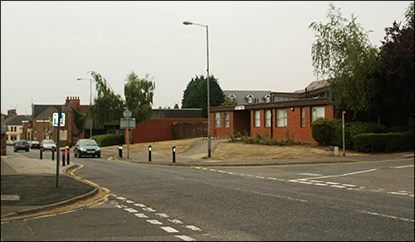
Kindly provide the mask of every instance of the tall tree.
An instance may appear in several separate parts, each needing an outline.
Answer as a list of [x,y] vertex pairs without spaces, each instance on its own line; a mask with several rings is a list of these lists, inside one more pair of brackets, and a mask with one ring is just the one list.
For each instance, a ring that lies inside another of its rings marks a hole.
[[356,119],[356,114],[360,112],[368,113],[375,112],[379,109],[377,106],[376,100],[379,90],[376,81],[378,67],[379,63],[377,59],[378,50],[371,45],[368,39],[368,35],[360,24],[356,22],[356,17],[352,14],[351,21],[343,17],[340,10],[335,8],[330,2],[327,17],[329,21],[327,24],[312,22],[309,26],[315,33],[316,40],[312,43],[312,59],[315,73],[318,78],[327,79],[331,88],[333,93],[332,97],[335,108],[339,111],[346,109],[353,111]]
[[101,74],[92,71],[90,72],[96,84],[97,97],[94,100],[94,105],[90,109],[90,114],[93,119],[95,124],[99,126],[107,123],[116,122],[120,120],[123,115],[124,103],[120,95],[115,93],[109,85],[107,81],[103,78]]
[[[191,79],[186,88],[183,95],[182,102],[182,108],[201,108],[203,117],[207,118],[207,78],[202,75]],[[209,79],[210,106],[220,106],[224,101],[224,94],[220,86],[219,87],[218,79],[211,75]]]
[[[383,78],[383,86],[381,96],[384,97],[380,100],[383,104],[384,116],[393,124],[404,125],[408,124],[408,118],[414,118],[414,78],[415,74],[414,69],[415,64],[414,61],[414,2],[411,2],[405,14],[406,21],[402,28],[395,20],[391,27],[385,28],[386,35],[382,44],[380,53],[381,65],[381,71]],[[392,121],[389,117],[395,117]]]
[[124,90],[126,105],[132,113],[132,117],[136,118],[136,123],[144,122],[152,117],[153,114],[152,107],[155,85],[155,84],[147,73],[144,78],[140,78],[132,71],[127,77],[127,82],[124,86]]

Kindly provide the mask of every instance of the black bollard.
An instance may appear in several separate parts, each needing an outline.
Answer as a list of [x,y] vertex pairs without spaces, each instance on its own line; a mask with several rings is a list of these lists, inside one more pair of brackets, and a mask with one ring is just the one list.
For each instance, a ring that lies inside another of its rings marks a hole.
[[173,154],[173,158],[172,156],[173,160],[173,164],[174,163],[176,162],[175,151],[176,153],[176,148],[174,145],[172,148]]
[[70,163],[70,150],[69,146],[66,146],[67,158],[67,165],[71,164]]
[[55,149],[56,148],[52,147],[52,152],[51,150],[52,154],[52,160],[54,160],[54,157]]
[[152,147],[153,146],[149,145],[148,150],[149,152],[148,161],[151,162],[151,155]]
[[65,166],[65,148],[63,148],[62,151],[62,166]]
[[40,159],[43,159],[43,147],[40,147]]
[[122,158],[122,144],[119,144],[119,150],[118,148],[119,153],[119,157]]

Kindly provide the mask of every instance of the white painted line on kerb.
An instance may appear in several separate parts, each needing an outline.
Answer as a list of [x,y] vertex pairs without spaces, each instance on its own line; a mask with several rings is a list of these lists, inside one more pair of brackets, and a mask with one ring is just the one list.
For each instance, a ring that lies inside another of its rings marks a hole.
[[176,237],[183,240],[184,241],[197,241],[193,238],[185,235],[175,235],[175,237]]
[[163,227],[160,227],[160,228],[169,233],[178,233],[179,231],[171,227],[167,226]]
[[152,224],[159,225],[161,225],[163,223],[157,220],[145,220],[148,222]]

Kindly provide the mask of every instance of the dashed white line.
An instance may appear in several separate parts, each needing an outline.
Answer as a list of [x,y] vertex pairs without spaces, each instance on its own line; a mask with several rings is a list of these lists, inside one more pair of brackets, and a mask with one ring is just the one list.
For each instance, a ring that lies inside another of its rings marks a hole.
[[135,202],[131,200],[127,200],[124,202],[131,204],[131,203],[135,203]]
[[137,213],[134,215],[140,218],[147,218],[149,217],[142,213]]
[[153,212],[157,211],[149,207],[145,208],[142,209],[149,212]]
[[184,241],[197,241],[193,238],[185,235],[175,235],[175,237],[176,237],[183,240]]
[[194,231],[203,231],[201,229],[193,225],[189,225],[185,226],[185,227]]
[[183,222],[177,219],[166,219],[169,221],[176,224],[183,224]]
[[131,213],[137,213],[138,211],[132,208],[127,208],[123,209]]
[[121,197],[116,197],[116,199],[121,200],[125,200],[127,198]]
[[407,166],[403,166],[389,167],[392,168],[396,169],[405,168],[414,167],[414,165],[405,165]]
[[155,213],[155,215],[165,218],[168,218],[169,216],[167,214],[163,213]]
[[160,225],[163,223],[159,221],[154,219],[152,220],[146,220],[147,222],[155,225]]
[[143,208],[147,206],[144,205],[139,203],[137,203],[135,204],[133,205],[135,206]]
[[179,231],[173,228],[168,226],[163,226],[165,227],[160,227],[160,228],[169,233],[178,233]]

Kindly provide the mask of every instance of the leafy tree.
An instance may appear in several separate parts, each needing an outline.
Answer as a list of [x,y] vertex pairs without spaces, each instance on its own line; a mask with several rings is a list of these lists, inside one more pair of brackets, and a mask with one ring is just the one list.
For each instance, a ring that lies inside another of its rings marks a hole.
[[118,122],[123,115],[124,103],[120,95],[114,93],[114,92],[105,79],[98,73],[91,71],[91,74],[95,81],[96,85],[97,96],[94,100],[94,105],[90,108],[89,112],[94,121],[97,126],[112,122]]
[[78,135],[82,132],[83,128],[84,121],[86,120],[86,115],[83,114],[78,111],[72,107],[70,108],[72,109],[74,116],[74,121],[75,125],[78,129],[78,131],[77,135],[80,136]]
[[152,107],[155,85],[155,84],[147,73],[144,78],[140,79],[133,71],[127,77],[127,82],[124,86],[124,92],[126,101],[126,105],[132,113],[132,117],[135,118],[137,123],[144,122],[152,117],[153,113]]
[[237,106],[238,104],[237,100],[236,99],[232,99],[227,97],[223,103],[222,102],[221,106]]
[[393,117],[401,117],[401,120],[395,121],[389,121],[393,124],[402,125],[406,125],[408,117],[414,117],[414,59],[414,1],[409,6],[405,14],[406,22],[402,28],[395,20],[391,27],[385,28],[386,35],[382,44],[380,53],[382,80],[383,83],[381,93],[382,99],[378,100],[383,104],[384,118]]
[[315,73],[317,77],[328,80],[331,89],[333,93],[332,98],[336,110],[340,111],[345,109],[354,111],[355,117],[358,112],[370,113],[379,111],[376,101],[376,98],[379,92],[379,88],[376,82],[379,63],[377,58],[378,50],[371,45],[368,39],[368,35],[357,21],[353,13],[350,21],[341,15],[340,9],[336,9],[333,4],[329,4],[329,11],[327,15],[329,22],[325,24],[313,22],[308,26],[315,32],[316,39],[313,43],[312,48],[312,59]]
[[[182,104],[182,108],[201,108],[203,117],[207,118],[207,78],[202,75],[191,79],[186,88],[183,95]],[[220,86],[219,87],[218,79],[211,75],[209,79],[210,106],[220,106],[224,101],[224,94]]]

